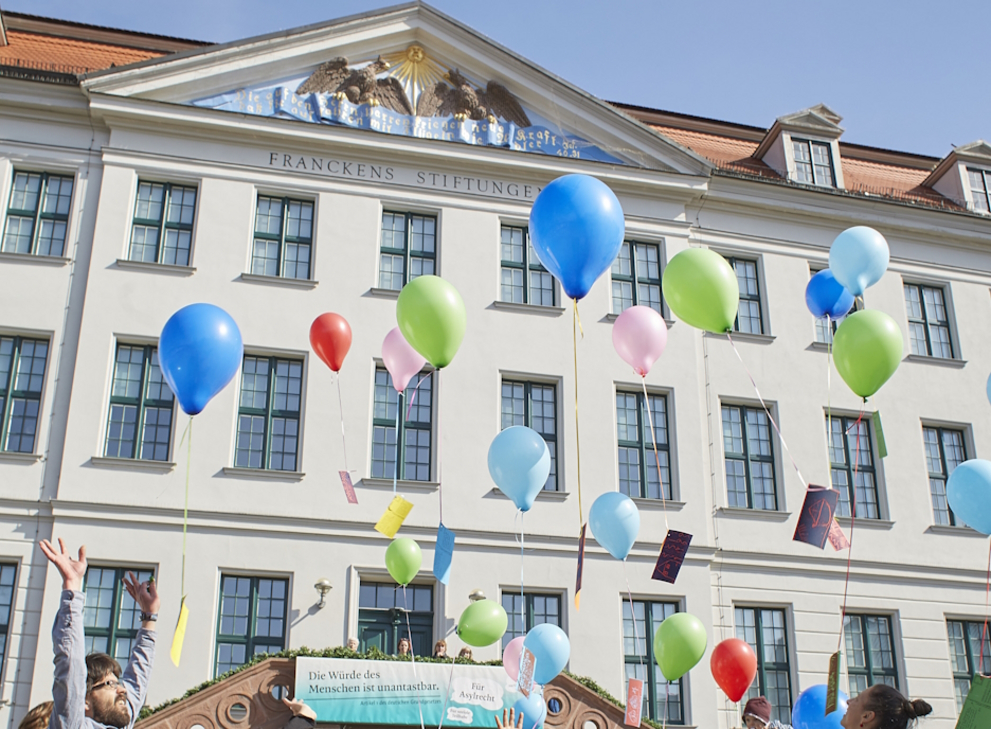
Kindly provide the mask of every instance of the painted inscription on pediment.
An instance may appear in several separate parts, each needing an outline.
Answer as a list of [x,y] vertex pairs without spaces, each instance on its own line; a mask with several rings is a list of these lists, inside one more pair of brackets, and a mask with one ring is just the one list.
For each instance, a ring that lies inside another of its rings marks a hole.
[[507,148],[518,151],[625,165],[624,161],[524,107],[504,84],[492,79],[483,84],[473,82],[461,69],[445,67],[433,59],[421,45],[415,44],[400,52],[384,55],[362,65],[351,65],[345,57],[332,58],[302,77],[237,90],[194,101],[192,105],[255,115],[296,119],[304,122],[338,125],[395,135],[458,142],[472,145]]

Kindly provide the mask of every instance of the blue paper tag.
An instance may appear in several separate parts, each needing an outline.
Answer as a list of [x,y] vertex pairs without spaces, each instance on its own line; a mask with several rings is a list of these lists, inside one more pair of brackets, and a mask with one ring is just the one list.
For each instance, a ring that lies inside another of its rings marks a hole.
[[446,527],[441,523],[438,528],[435,547],[435,552],[433,570],[434,577],[447,586],[450,576],[450,569],[452,561],[455,541],[455,533]]

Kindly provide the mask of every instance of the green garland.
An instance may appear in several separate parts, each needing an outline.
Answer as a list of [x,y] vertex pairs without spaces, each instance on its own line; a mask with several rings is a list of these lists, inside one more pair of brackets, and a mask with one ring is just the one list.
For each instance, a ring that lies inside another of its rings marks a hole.
[[[269,658],[284,658],[311,657],[334,658],[363,659],[389,661],[407,661],[404,657],[386,654],[373,646],[365,653],[360,653],[345,647],[337,647],[318,650],[311,649],[304,646],[298,649],[286,650],[270,654],[264,653],[254,656],[250,661],[215,678],[204,682],[188,690],[180,697],[169,700],[153,708],[145,706],[140,710],[139,721],[143,720],[162,710],[214,685]],[[593,679],[563,671],[563,673],[583,686],[621,709],[626,706],[596,683]],[[463,658],[458,658],[454,661],[459,664],[472,665],[503,666],[502,659],[478,662]],[[417,662],[450,665],[450,658],[425,658],[416,658]],[[655,729],[661,729],[661,724],[644,717],[641,722]]]

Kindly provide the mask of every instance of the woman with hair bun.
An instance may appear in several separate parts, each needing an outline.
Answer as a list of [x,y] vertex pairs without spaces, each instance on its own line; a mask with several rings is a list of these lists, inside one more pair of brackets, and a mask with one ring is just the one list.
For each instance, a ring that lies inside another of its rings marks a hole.
[[847,711],[840,723],[846,729],[905,729],[914,723],[916,719],[932,713],[932,708],[927,702],[918,699],[909,701],[896,688],[883,684],[876,684],[848,701]]

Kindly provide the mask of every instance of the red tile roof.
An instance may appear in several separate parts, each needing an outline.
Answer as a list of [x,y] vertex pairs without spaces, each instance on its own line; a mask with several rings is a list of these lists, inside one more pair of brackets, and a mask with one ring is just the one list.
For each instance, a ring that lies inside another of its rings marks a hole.
[[67,38],[13,30],[7,30],[8,45],[0,47],[0,64],[66,73],[79,74],[163,56],[167,52],[139,49],[72,38]]

